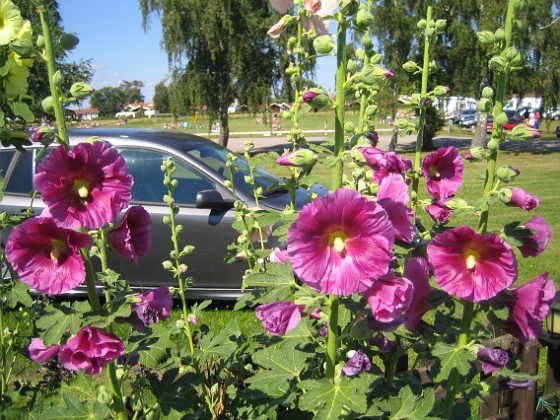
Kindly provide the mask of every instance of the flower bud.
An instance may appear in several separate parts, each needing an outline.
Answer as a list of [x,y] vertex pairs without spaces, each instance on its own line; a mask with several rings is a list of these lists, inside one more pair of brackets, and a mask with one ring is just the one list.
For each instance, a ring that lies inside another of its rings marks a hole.
[[368,105],[365,110],[365,114],[368,116],[372,116],[376,113],[377,109],[377,106],[375,105]]
[[490,87],[484,87],[482,91],[482,95],[480,95],[484,98],[490,99],[493,98],[494,94],[494,90]]
[[418,70],[418,65],[413,61],[409,61],[405,63],[402,66],[404,70],[410,73],[413,73]]
[[498,28],[495,32],[494,34],[495,42],[501,42],[505,40],[505,33],[504,29],[500,28]]
[[279,157],[276,161],[277,164],[282,166],[305,167],[314,165],[317,160],[317,155],[312,151],[308,149],[299,149],[293,152],[290,152]]
[[435,23],[436,30],[439,32],[442,31],[444,31],[447,25],[447,23],[445,19],[438,19]]
[[489,60],[489,64],[488,65],[491,70],[495,71],[500,72],[504,70],[506,66],[506,61],[503,57],[498,55],[499,56],[494,56]]
[[530,127],[525,124],[518,124],[510,131],[506,135],[509,140],[520,141],[524,141],[529,140],[535,138],[539,138],[541,135],[540,131],[534,129]]
[[87,96],[93,92],[93,87],[85,83],[81,82],[77,82],[72,85],[70,89],[70,92],[74,98],[79,99],[81,99]]
[[393,125],[400,129],[407,129],[408,127],[408,120],[407,120],[403,118],[399,118]]
[[359,28],[363,28],[366,29],[370,26],[371,26],[374,20],[374,16],[369,12],[366,10],[360,9],[357,14],[356,17],[356,23]]
[[508,117],[506,113],[505,112],[501,112],[496,116],[494,117],[494,121],[493,123],[500,127],[501,127],[507,123],[508,121]]
[[367,139],[371,141],[371,142],[374,147],[378,144],[379,140],[379,135],[376,130],[371,130],[366,136]]
[[445,86],[436,86],[436,87],[433,92],[434,92],[434,95],[439,96],[441,96],[449,94],[451,91],[451,89],[449,87]]
[[315,108],[321,108],[327,105],[329,101],[329,97],[328,93],[325,89],[321,88],[312,88],[303,94],[303,100],[311,106]]
[[428,65],[428,70],[430,74],[434,72],[439,68],[435,60],[431,60]]
[[110,392],[108,391],[104,385],[101,385],[98,389],[96,398],[99,403],[107,405],[112,401],[112,396]]
[[530,211],[535,208],[539,205],[539,198],[527,192],[520,188],[503,188],[499,193],[499,198],[501,202],[509,206],[518,207],[526,211]]
[[496,177],[501,181],[505,183],[509,183],[513,181],[519,174],[519,170],[515,169],[510,166],[506,166],[504,165],[497,169],[496,173]]
[[355,128],[355,127],[354,123],[350,121],[346,121],[344,125],[344,130],[345,132],[350,133],[354,132]]
[[477,36],[479,40],[482,44],[493,44],[495,40],[495,34],[490,31],[482,31],[477,33]]
[[432,100],[429,98],[422,98],[420,101],[419,105],[424,108],[429,107],[432,105]]
[[290,119],[291,119],[292,115],[293,114],[289,111],[283,111],[282,114],[282,118],[287,120]]
[[362,37],[361,42],[362,40],[362,45],[366,48],[370,48],[373,46],[373,42],[371,37],[368,32]]
[[42,100],[41,105],[43,109],[46,113],[50,114],[54,113],[54,100],[52,96],[49,96]]
[[37,47],[39,48],[43,48],[45,45],[45,41],[43,36],[42,35],[38,35],[36,42]]
[[359,10],[360,2],[357,0],[339,0],[338,3],[339,12],[343,14],[345,16],[349,16],[354,14]]
[[364,49],[362,48],[358,48],[357,50],[356,48],[355,55],[356,59],[363,60],[365,58],[366,54]]
[[348,59],[347,66],[347,71],[352,72],[354,72],[355,71],[357,67],[357,63],[356,60],[350,59]]
[[486,113],[490,112],[492,104],[491,103],[487,98],[481,98],[478,103],[478,111]]
[[370,62],[372,64],[377,64],[381,63],[381,62],[383,58],[381,54],[375,54],[371,57]]
[[386,68],[377,65],[371,64],[367,64],[364,68],[361,73],[363,82],[369,85],[373,84],[382,80],[386,78],[390,78],[394,76],[393,72],[392,72]]
[[63,33],[59,39],[59,43],[61,47],[65,50],[71,50],[75,48],[79,43],[79,39],[76,35],[68,33]]
[[[474,147],[469,150],[465,156],[465,159],[472,161],[481,161],[486,159],[487,158],[487,154],[483,147]],[[467,154],[471,154],[468,157]]]
[[313,46],[316,51],[322,54],[328,54],[333,50],[334,44],[333,40],[332,39],[329,35],[323,35],[318,37],[313,40]]
[[417,24],[417,28],[421,30],[423,30],[425,29],[427,25],[427,21],[425,19],[421,19]]

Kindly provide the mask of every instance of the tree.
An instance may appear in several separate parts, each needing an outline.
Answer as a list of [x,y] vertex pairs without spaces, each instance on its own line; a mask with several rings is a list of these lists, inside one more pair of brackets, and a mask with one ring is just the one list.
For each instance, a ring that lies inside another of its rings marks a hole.
[[155,109],[157,109],[162,113],[166,113],[170,112],[170,108],[169,97],[168,89],[164,81],[162,81],[155,85],[154,94],[154,98],[153,96],[154,101]]
[[[193,0],[186,2],[180,2],[168,0],[139,0],[146,28],[152,14],[160,14],[162,22],[164,46],[170,61],[179,71],[174,71],[173,83],[183,85],[182,93],[186,96],[185,100],[197,108],[206,105],[210,117],[217,117],[221,124],[220,144],[227,145],[229,136],[228,107],[237,98],[249,105],[266,103],[271,96],[271,88],[280,73],[277,68],[277,54],[273,41],[265,34],[273,23],[270,18],[270,8],[267,0]],[[186,59],[186,65],[181,65]]]
[[131,82],[129,81],[122,81],[118,87],[121,91],[123,96],[123,104],[136,103],[140,103],[144,102],[144,96],[140,90],[144,87],[144,83],[140,81],[135,80]]
[[99,114],[102,116],[107,116],[112,115],[121,110],[122,105],[126,102],[124,92],[118,87],[105,87],[93,92],[90,101],[91,106],[99,109]]

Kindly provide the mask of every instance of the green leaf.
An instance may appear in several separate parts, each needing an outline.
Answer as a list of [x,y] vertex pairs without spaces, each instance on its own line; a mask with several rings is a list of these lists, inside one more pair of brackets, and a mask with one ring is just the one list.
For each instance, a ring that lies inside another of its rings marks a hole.
[[11,104],[11,108],[14,114],[21,117],[22,118],[27,122],[33,122],[35,118],[33,113],[25,102],[15,102]]
[[305,369],[307,360],[310,356],[310,354],[297,350],[296,347],[298,343],[292,342],[288,342],[275,347],[269,347],[255,353],[253,357],[253,361],[265,369],[270,369],[279,373],[287,374],[294,378],[299,378],[301,372]]
[[19,303],[26,307],[30,307],[34,301],[29,294],[29,287],[25,284],[20,281],[12,281],[12,286],[6,294],[7,303],[10,309],[14,309]]
[[457,369],[460,375],[465,376],[469,373],[470,369],[473,367],[473,363],[476,359],[475,355],[465,347],[456,347],[456,346],[438,342],[434,347],[432,354],[440,360],[440,369],[436,377],[436,381],[442,381],[448,378],[453,369]]
[[271,263],[267,265],[267,272],[251,274],[246,277],[244,281],[244,286],[249,287],[267,287],[271,286],[278,287],[291,287],[296,285],[294,274],[289,264]]
[[66,406],[67,407],[56,407],[49,409],[42,413],[41,418],[46,420],[51,419],[57,419],[62,420],[66,419],[81,420],[100,420],[104,418],[109,414],[106,406],[102,405],[95,405],[95,411],[91,409],[85,404],[74,394],[68,391],[62,391],[62,398]]
[[333,420],[338,419],[344,416],[348,416],[348,412],[360,414],[365,413],[367,409],[367,403],[366,394],[363,381],[351,379],[343,379],[339,385],[333,384],[327,380],[305,380],[301,382],[300,386],[304,392],[300,399],[299,407],[304,410],[314,412],[316,419],[326,419]]
[[196,398],[192,394],[190,399],[188,394],[193,392],[194,387],[198,382],[194,375],[188,373],[180,376],[178,367],[166,371],[160,379],[157,374],[150,374],[149,380],[152,390],[158,401],[164,415],[170,414],[172,410],[183,411],[191,409]]
[[[172,329],[167,326],[163,327],[163,324],[160,323],[151,325],[152,335],[146,340],[141,340],[135,349],[130,349],[130,351],[137,351],[140,355],[140,363],[149,368],[156,369],[168,359],[169,355],[169,349],[174,348],[175,344],[171,341],[170,336]],[[156,337],[157,341],[153,342]]]
[[422,393],[422,395],[415,395],[409,387],[405,387],[400,389],[398,397],[392,400],[392,412],[391,419],[423,420],[427,418],[434,405],[435,399],[435,392],[433,388],[425,388]]
[[255,219],[257,220],[261,228],[273,225],[277,222],[282,218],[281,214],[277,211],[271,211],[265,210],[256,212],[254,215]]
[[69,330],[71,334],[76,334],[82,326],[82,321],[83,313],[90,308],[88,302],[75,302],[71,308],[69,302],[64,302],[61,306],[50,305],[45,308],[45,314],[38,319],[36,323],[37,327],[44,332],[40,335],[46,346],[58,343],[64,334]]

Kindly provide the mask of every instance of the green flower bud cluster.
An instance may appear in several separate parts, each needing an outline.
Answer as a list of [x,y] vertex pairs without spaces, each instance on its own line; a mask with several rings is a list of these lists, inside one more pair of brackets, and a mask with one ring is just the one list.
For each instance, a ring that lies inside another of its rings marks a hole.
[[75,83],[71,86],[70,91],[71,95],[76,99],[82,99],[87,96],[91,94],[94,90],[92,86],[88,84],[82,82],[78,82],[76,83]]
[[518,170],[510,166],[502,166],[496,170],[496,177],[501,181],[505,183],[509,183],[515,180],[519,174]]
[[357,12],[355,20],[356,29],[361,30],[365,30],[369,28],[373,23],[374,19],[374,17],[369,11],[362,9],[361,9]]
[[489,99],[485,98],[481,98],[478,103],[478,111],[482,112],[487,113],[491,112],[493,106],[493,102]]
[[332,39],[329,35],[321,35],[323,36],[316,37],[313,41],[313,46],[316,51],[321,54],[330,54],[333,50],[335,46],[335,45]]
[[339,0],[338,3],[338,8],[340,13],[345,16],[350,16],[355,14],[359,10],[360,6],[360,1],[358,0]]
[[494,95],[494,91],[490,86],[489,88],[488,86],[483,88],[481,96],[484,98],[491,99],[492,99]]
[[406,72],[410,73],[414,73],[421,72],[421,68],[418,66],[416,62],[412,61],[408,61],[402,65],[402,67]]

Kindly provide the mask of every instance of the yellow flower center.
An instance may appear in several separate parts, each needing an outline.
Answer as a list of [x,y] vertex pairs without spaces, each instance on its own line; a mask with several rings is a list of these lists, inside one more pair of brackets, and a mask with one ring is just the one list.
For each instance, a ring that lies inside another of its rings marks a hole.
[[59,239],[53,239],[51,242],[51,246],[52,246],[50,254],[51,259],[56,260],[58,260],[64,252],[66,252],[68,248],[65,242]]
[[89,190],[90,184],[87,180],[83,179],[78,179],[74,181],[73,186],[74,191],[81,199],[85,199],[89,197]]
[[440,174],[435,166],[430,166],[428,171],[430,178],[435,179],[439,179],[441,178],[441,174]]
[[329,245],[333,247],[338,254],[343,254],[345,251],[345,244],[347,237],[342,231],[335,231],[329,235]]
[[474,270],[476,263],[480,257],[480,255],[478,251],[474,250],[469,250],[464,254],[466,259],[466,265],[468,270]]

